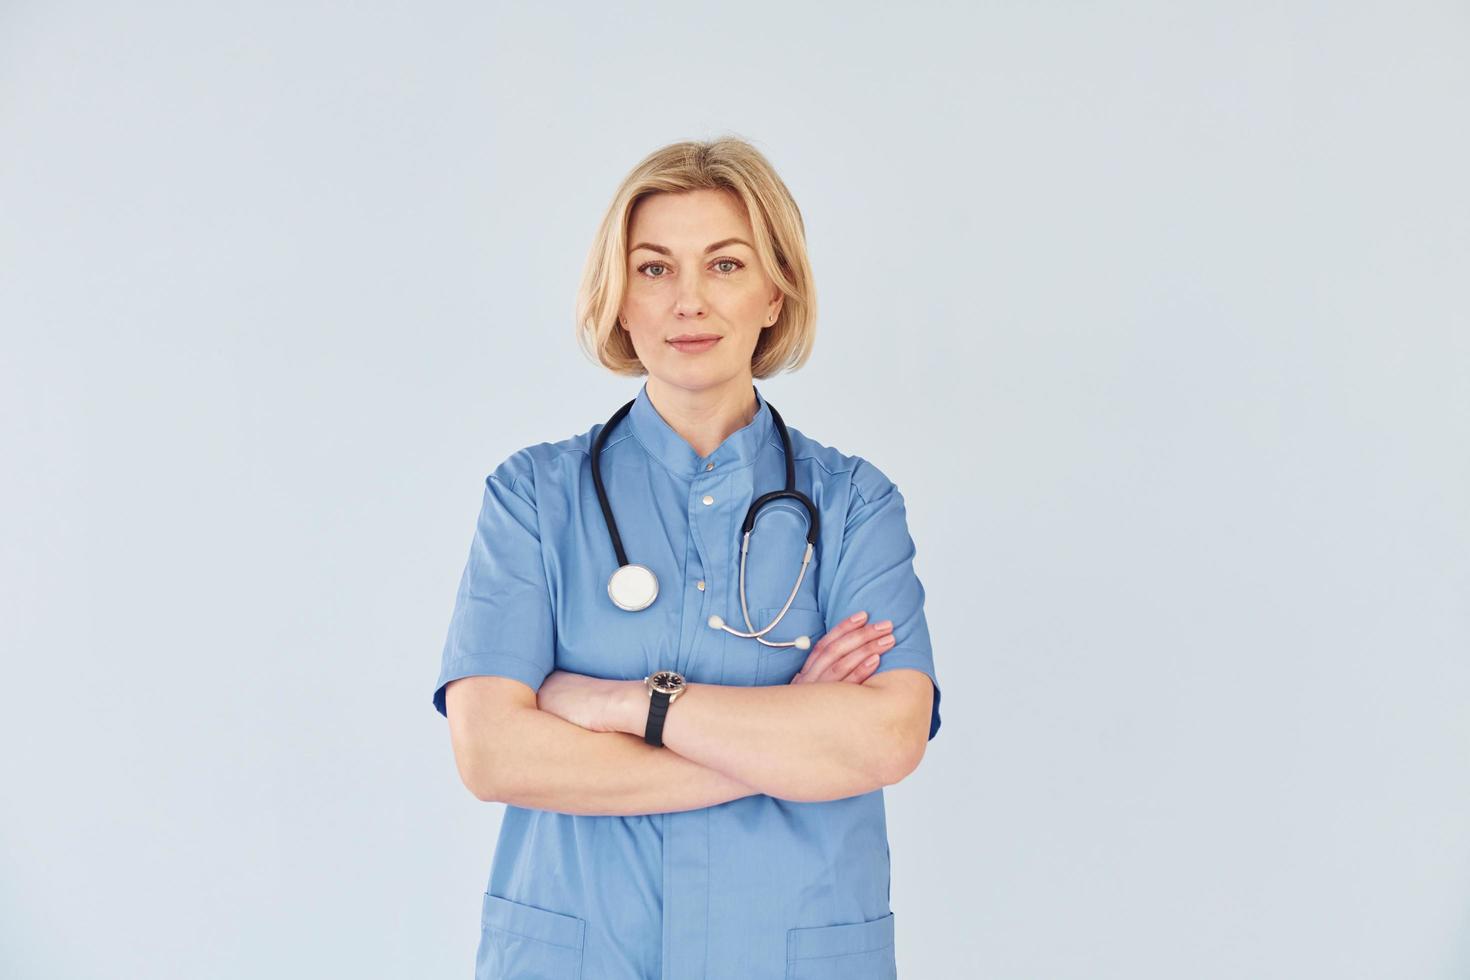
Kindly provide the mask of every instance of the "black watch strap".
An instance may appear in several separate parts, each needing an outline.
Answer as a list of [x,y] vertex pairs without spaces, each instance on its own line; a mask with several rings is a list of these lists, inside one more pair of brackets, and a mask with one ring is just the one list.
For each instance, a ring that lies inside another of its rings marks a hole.
[[644,740],[647,744],[657,747],[663,747],[661,735],[670,701],[670,694],[659,691],[652,691],[650,698],[649,714],[644,736]]

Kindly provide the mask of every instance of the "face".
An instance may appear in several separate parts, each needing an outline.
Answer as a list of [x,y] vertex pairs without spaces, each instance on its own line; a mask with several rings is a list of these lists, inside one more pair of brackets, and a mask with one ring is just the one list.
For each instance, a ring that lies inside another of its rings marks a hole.
[[[751,357],[761,332],[775,322],[783,297],[758,260],[748,217],[738,199],[725,191],[703,190],[652,194],[638,201],[631,216],[627,262],[628,285],[620,312],[620,329],[626,329],[638,356],[650,376],[661,384],[696,391],[751,384]],[[679,338],[701,338],[683,342]]]

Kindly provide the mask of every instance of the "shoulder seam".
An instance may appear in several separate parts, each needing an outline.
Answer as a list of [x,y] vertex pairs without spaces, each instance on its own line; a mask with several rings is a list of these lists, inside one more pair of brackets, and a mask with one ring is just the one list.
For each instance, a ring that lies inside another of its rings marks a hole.
[[[555,460],[569,453],[580,453],[590,458],[591,450],[590,444],[586,447],[573,445],[560,447],[551,459]],[[632,437],[632,432],[622,432],[613,437],[601,448],[604,453],[609,449]]]
[[[572,446],[561,446],[549,459],[553,461],[559,459],[566,454],[579,453],[590,458],[590,447]],[[603,446],[603,452],[631,437],[631,433],[624,432],[619,434]],[[523,448],[512,454],[511,458],[521,453],[527,453],[534,472],[534,455],[529,451],[537,447],[534,445]],[[512,492],[516,492],[519,485],[525,478],[524,474],[516,473],[513,478],[509,488]],[[523,494],[523,499],[531,499],[534,503],[534,494],[530,498]],[[490,477],[495,479],[495,473],[491,472]]]
[[872,498],[868,498],[863,492],[857,482],[853,481],[851,485],[854,494],[858,496],[862,503],[867,504],[884,498],[893,493],[898,491],[897,484],[890,480],[882,492]]
[[[793,459],[798,460],[808,459],[813,461],[829,475],[835,475],[854,472],[856,467],[852,466],[842,469],[833,469],[826,464],[817,453],[809,450],[805,452],[796,450],[794,446]],[[779,449],[782,447],[779,433],[773,432],[767,443]]]

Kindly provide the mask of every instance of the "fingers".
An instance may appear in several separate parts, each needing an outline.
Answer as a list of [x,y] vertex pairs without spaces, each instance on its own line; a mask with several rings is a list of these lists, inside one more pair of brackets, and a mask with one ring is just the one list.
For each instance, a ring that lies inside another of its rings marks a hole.
[[890,637],[880,635],[824,667],[816,666],[807,667],[792,679],[792,683],[837,682],[842,681],[860,684],[876,671],[882,653],[893,646]]
[[830,663],[830,657],[826,655],[836,640],[859,629],[867,619],[867,611],[861,611],[854,615],[847,617],[818,639],[809,653],[801,669],[793,679],[793,683],[813,682],[820,679],[816,673]]
[[851,652],[840,658],[828,669],[827,676],[829,680],[846,681],[860,683],[875,671],[882,654],[893,646],[893,637],[890,632],[885,631],[854,648]]
[[882,654],[873,654],[862,660],[845,676],[839,679],[841,682],[854,683],[860,684],[871,676],[876,670]]
[[844,619],[821,637],[814,646],[808,657],[808,663],[836,640],[862,627],[867,619],[867,612],[864,610]]
[[809,682],[853,680],[859,682],[871,674],[877,664],[866,664],[869,659],[890,649],[894,643],[891,620],[867,625],[849,618],[823,636],[813,648],[802,671],[793,682]]

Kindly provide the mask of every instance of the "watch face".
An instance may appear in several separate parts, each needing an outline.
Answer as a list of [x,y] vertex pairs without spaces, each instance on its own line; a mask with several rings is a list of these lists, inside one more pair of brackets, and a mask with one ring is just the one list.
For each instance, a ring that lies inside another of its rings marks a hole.
[[664,693],[674,693],[683,689],[685,682],[683,677],[675,671],[661,670],[652,675],[650,681],[654,690]]

